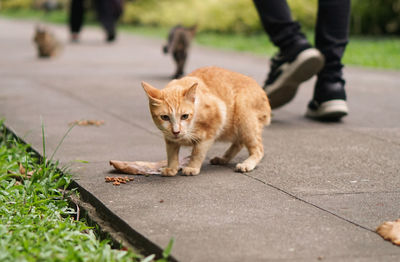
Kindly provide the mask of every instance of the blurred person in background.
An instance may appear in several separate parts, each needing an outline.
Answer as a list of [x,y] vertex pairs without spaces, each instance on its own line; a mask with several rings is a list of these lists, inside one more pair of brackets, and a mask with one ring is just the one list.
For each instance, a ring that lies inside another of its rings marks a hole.
[[[115,40],[116,36],[116,23],[118,19],[121,15],[123,11],[123,4],[122,0],[93,0],[94,7],[95,7],[98,19],[102,25],[106,33],[106,41],[111,42]],[[84,20],[85,10],[86,12],[85,0],[70,0],[69,26],[71,34],[71,41],[75,42],[79,40],[79,34],[81,30]]]
[[315,48],[310,44],[301,30],[300,24],[292,19],[290,8],[285,0],[253,0],[260,17],[263,26],[273,44],[279,48],[279,53],[272,58],[270,70],[263,88],[269,96],[272,109],[280,107],[291,101],[294,97],[300,84],[317,74],[317,78],[312,99],[308,105],[306,116],[318,120],[338,121],[349,113],[346,101],[345,82],[342,71],[343,65],[341,60],[348,42],[350,15],[350,0],[319,0],[317,20],[315,32]]

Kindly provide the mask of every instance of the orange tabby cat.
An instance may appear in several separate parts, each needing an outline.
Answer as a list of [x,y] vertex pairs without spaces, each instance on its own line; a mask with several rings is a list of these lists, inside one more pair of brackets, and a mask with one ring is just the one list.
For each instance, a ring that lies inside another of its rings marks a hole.
[[210,163],[221,165],[226,164],[245,146],[249,153],[249,157],[243,162],[236,165],[236,172],[248,172],[254,169],[264,155],[262,140],[262,127],[269,124],[271,111],[268,99],[265,93],[255,80],[241,74],[216,67],[204,67],[196,70],[187,76],[180,79],[171,81],[164,89],[160,90],[153,87],[147,83],[142,82],[143,87],[148,96],[151,115],[155,124],[164,134],[169,165],[161,170],[163,176],[176,176],[179,166],[179,151],[181,146],[193,146],[189,164],[181,170],[184,175],[198,175],[202,164],[208,150],[215,141],[228,141],[233,143],[222,157],[214,157]]

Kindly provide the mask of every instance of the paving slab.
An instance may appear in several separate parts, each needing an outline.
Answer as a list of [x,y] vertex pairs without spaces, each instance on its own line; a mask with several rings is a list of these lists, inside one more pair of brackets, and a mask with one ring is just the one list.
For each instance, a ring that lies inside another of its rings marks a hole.
[[[65,45],[62,55],[54,59],[38,60],[32,41],[34,23],[0,18],[0,117],[5,118],[5,124],[42,154],[41,122],[45,126],[47,155],[51,155],[73,121],[83,119],[105,120],[104,126],[73,127],[55,156],[62,164],[69,166],[74,175],[74,179],[90,203],[119,225],[115,228],[136,244],[149,247],[152,251],[165,247],[172,236],[175,240],[172,255],[178,261],[395,261],[400,259],[400,248],[384,240],[372,231],[382,222],[399,218],[400,188],[400,98],[400,72],[353,68],[345,68],[351,114],[341,123],[318,123],[304,118],[305,107],[311,96],[315,78],[303,84],[293,102],[274,113],[272,125],[263,131],[265,157],[256,170],[248,174],[233,173],[234,164],[223,167],[211,166],[205,161],[201,175],[193,177],[176,176],[172,178],[136,176],[134,182],[118,187],[104,183],[104,177],[115,174],[107,162],[112,159],[158,161],[166,158],[162,137],[152,122],[148,110],[147,100],[140,85],[140,81],[147,81],[160,88],[168,82],[174,68],[171,57],[162,56],[161,49],[164,40],[124,34],[113,44],[104,44],[101,29],[85,28],[80,44],[70,44],[65,26],[48,25]],[[195,46],[191,50],[187,72],[202,66],[216,65],[246,74],[262,83],[266,75],[268,64],[266,57]],[[227,145],[218,143],[210,150],[207,159],[223,153]],[[243,150],[234,161],[238,162],[247,156]]]

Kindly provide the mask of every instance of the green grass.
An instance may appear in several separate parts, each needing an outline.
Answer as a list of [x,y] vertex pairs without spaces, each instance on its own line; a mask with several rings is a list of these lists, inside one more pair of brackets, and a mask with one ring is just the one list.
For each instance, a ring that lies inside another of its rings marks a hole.
[[[108,239],[100,240],[97,236],[94,229],[90,227],[83,221],[74,219],[75,210],[70,207],[66,194],[74,192],[65,191],[71,181],[71,175],[59,169],[58,164],[47,161],[45,157],[41,159],[29,149],[28,145],[24,144],[9,133],[0,121],[0,261],[138,261],[142,259],[153,262],[154,256],[145,258],[128,250],[112,249]],[[166,261],[172,246],[172,241],[164,253],[164,258],[157,261]],[[25,174],[32,172],[31,177]],[[21,172],[21,167],[27,171]]]
[[[400,70],[400,37],[371,37],[351,36],[343,60],[345,65],[374,68]],[[244,35],[222,34],[210,32],[202,32],[196,35],[195,42],[200,45],[218,48],[221,49],[252,53],[257,55],[272,56],[277,50],[271,43],[265,33],[250,35]],[[1,11],[0,15],[22,19],[34,19],[40,21],[65,24],[67,20],[67,12],[62,11],[58,11],[48,14],[39,11],[31,10],[9,10],[5,11]],[[166,39],[168,32],[168,28],[149,27],[126,25],[121,25],[120,29],[130,33]],[[90,25],[95,24],[92,13],[88,20]],[[312,32],[307,34],[312,43],[313,36]]]
[[0,11],[0,15],[11,18],[22,19],[26,19],[40,21],[45,21],[53,23],[64,24],[68,21],[68,16],[67,12],[59,10],[57,11],[46,13],[46,12],[30,9],[12,9],[10,10],[2,10]]
[[251,53],[258,54],[266,55],[270,56],[277,52],[277,48],[272,45],[267,38],[266,34],[257,34],[245,36],[246,35],[222,35],[214,33],[200,33],[196,38],[196,42],[201,45],[214,47],[218,48]]
[[387,69],[391,69],[400,70],[400,37],[351,37],[344,56],[343,61],[346,64],[350,65],[374,68]]
[[[371,37],[351,36],[343,58],[343,63],[346,65],[371,68],[388,69],[400,70],[400,37]],[[277,52],[277,48],[273,46],[265,34],[260,34],[247,36],[239,35],[223,35],[212,33],[200,33],[196,38],[197,44],[225,49],[248,52],[259,55],[271,56]],[[309,33],[308,32],[307,37],[313,43],[313,34]]]

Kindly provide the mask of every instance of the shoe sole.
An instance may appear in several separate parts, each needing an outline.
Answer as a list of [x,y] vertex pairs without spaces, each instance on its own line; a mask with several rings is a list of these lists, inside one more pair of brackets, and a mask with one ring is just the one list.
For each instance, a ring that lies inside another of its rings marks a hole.
[[324,58],[322,54],[315,48],[311,48],[304,51],[300,53],[298,57],[291,63],[286,66],[282,66],[282,74],[273,84],[268,86],[265,88],[270,101],[271,107],[273,109],[280,107],[292,100],[297,92],[299,85],[303,82],[309,79],[316,74],[321,70],[324,64]]
[[343,117],[347,115],[348,115],[348,107],[346,101],[342,100],[331,100],[321,104],[318,109],[319,110],[314,110],[308,109],[306,113],[306,117],[323,121],[338,121]]

